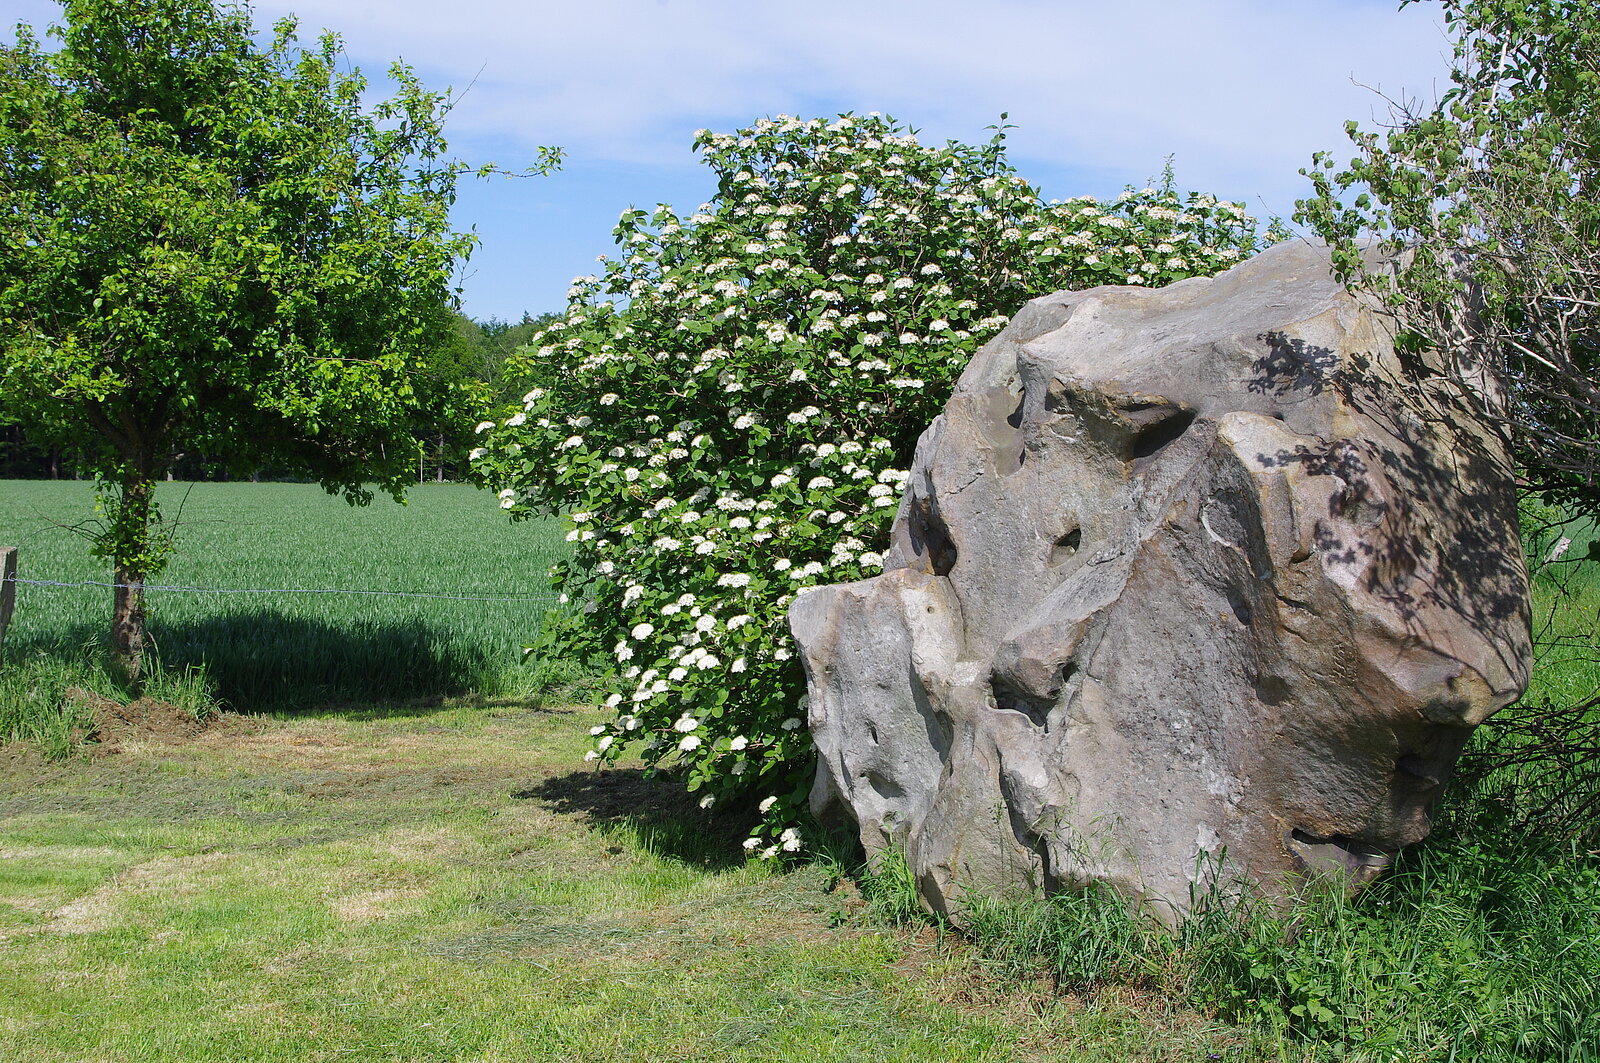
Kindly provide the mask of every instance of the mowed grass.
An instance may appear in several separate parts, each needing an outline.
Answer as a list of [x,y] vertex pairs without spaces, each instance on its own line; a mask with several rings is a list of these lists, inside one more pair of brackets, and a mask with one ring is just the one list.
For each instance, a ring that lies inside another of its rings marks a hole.
[[591,712],[507,706],[220,719],[200,737],[175,745],[153,738],[113,756],[50,762],[17,746],[0,755],[0,1060],[251,1060],[696,1061],[723,1060],[1251,1060],[1311,1058],[1157,1000],[1109,991],[1088,1002],[1025,980],[990,984],[964,945],[930,927],[882,925],[825,862],[786,870],[735,855],[742,826],[697,809],[672,779],[648,780],[629,765],[597,772],[580,767]]
[[[403,592],[522,601],[468,601],[355,593],[227,593],[149,592],[149,627],[161,668],[172,677],[203,668],[203,685],[233,707],[251,711],[355,702],[515,692],[530,681],[519,655],[552,603],[545,573],[567,550],[555,521],[511,524],[489,494],[464,485],[418,484],[403,507],[380,495],[369,507],[353,507],[310,484],[165,483],[157,500],[178,536],[169,565],[151,584],[250,591]],[[95,518],[92,485],[75,482],[0,481],[0,544],[19,547],[20,578],[63,582],[110,582],[110,565],[89,555],[88,543],[71,529]],[[49,664],[68,671],[99,657],[108,631],[112,592],[105,587],[57,587],[20,584],[16,611],[4,658],[13,672],[26,660],[48,682]]]

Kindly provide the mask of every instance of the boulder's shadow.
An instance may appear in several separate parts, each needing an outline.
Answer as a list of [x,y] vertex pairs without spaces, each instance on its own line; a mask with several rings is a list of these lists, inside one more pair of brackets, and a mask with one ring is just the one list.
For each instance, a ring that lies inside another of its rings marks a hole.
[[641,768],[607,768],[599,770],[581,770],[555,776],[510,794],[514,799],[537,800],[558,813],[580,816],[598,827],[635,831],[643,847],[658,855],[710,870],[722,870],[741,865],[747,858],[741,844],[759,818],[747,802],[723,809],[709,810],[698,807],[699,796],[685,791],[682,780],[666,772],[650,773]]

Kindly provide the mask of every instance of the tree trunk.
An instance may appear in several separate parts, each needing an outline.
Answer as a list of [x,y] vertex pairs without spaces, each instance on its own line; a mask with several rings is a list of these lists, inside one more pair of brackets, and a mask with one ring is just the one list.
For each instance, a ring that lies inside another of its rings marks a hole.
[[144,586],[150,554],[149,536],[154,486],[148,478],[133,477],[122,484],[116,511],[111,517],[115,542],[113,557],[115,586],[111,638],[112,662],[132,691],[137,695],[142,682],[146,635],[146,616]]
[[113,663],[133,692],[137,693],[142,683],[145,642],[145,607],[143,573],[119,562],[114,565],[114,603],[112,627]]

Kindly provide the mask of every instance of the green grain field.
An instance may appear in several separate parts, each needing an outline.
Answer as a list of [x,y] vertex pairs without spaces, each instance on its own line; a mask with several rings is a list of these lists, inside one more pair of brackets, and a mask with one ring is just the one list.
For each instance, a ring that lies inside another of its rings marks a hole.
[[[202,668],[213,695],[240,710],[289,709],[339,703],[513,692],[527,685],[529,670],[520,663],[520,647],[532,640],[551,601],[545,573],[566,550],[554,522],[510,523],[489,494],[464,485],[426,484],[413,488],[405,506],[381,496],[368,507],[353,507],[309,484],[168,483],[157,492],[164,515],[176,528],[176,546],[169,565],[151,584],[236,592],[150,591],[150,630],[161,666],[169,674]],[[0,544],[19,547],[19,578],[67,583],[110,582],[110,564],[91,556],[87,541],[75,531],[96,519],[93,489],[80,482],[0,481]],[[5,653],[11,663],[31,658],[69,664],[93,657],[108,631],[112,591],[103,587],[21,586]],[[373,591],[519,600],[479,601],[400,596]]]

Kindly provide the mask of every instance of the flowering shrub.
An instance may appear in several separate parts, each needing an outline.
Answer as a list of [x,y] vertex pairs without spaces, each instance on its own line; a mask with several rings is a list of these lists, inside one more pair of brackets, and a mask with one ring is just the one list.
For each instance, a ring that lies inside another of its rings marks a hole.
[[1110,204],[1085,197],[1048,204],[1006,164],[1002,131],[983,146],[925,146],[891,118],[846,115],[832,122],[779,117],[729,135],[701,131],[695,145],[720,179],[715,200],[685,219],[668,206],[624,212],[614,233],[621,250],[600,275],[576,278],[567,311],[506,366],[531,386],[520,408],[481,424],[475,467],[514,518],[546,510],[567,513],[576,554],[552,573],[573,605],[546,624],[543,649],[600,663],[611,677],[613,722],[595,729],[591,760],[638,746],[647,762],[676,761],[704,805],[740,793],[758,796],[764,823],[744,844],[764,857],[801,848],[796,822],[813,772],[801,668],[791,647],[784,611],[795,594],[810,586],[874,575],[917,437],[938,411],[972,353],[1033,295],[1106,283],[1156,285],[1225,268],[1259,249],[1254,221],[1236,204],[1165,188],[1129,191]]

